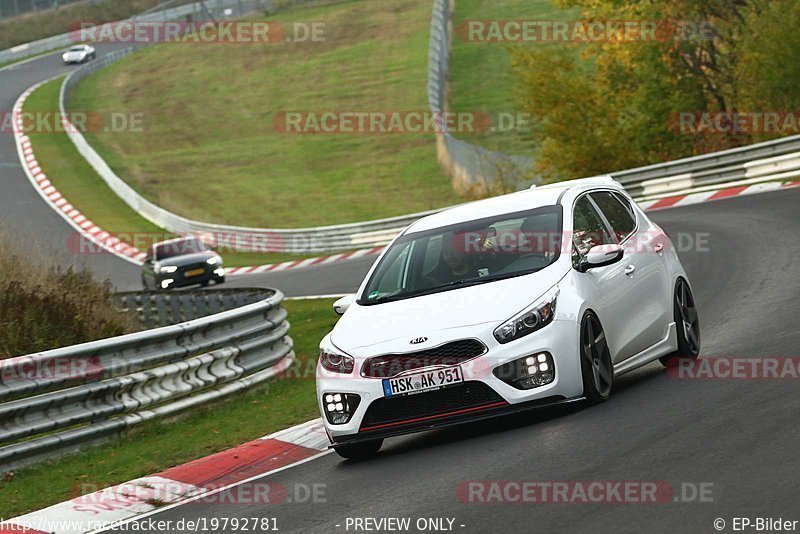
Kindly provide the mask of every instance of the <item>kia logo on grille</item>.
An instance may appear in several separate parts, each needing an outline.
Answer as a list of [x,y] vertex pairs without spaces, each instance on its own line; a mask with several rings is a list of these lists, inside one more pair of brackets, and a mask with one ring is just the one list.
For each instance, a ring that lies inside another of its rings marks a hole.
[[419,338],[412,339],[410,342],[410,344],[419,344],[423,343],[429,339],[426,337],[417,337]]

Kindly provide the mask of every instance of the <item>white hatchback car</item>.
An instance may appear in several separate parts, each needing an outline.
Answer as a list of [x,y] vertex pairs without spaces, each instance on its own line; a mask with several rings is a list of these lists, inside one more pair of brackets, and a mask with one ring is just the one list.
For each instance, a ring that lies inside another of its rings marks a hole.
[[698,317],[688,278],[668,237],[609,176],[554,184],[459,206],[419,220],[394,239],[369,272],[357,294],[340,299],[333,307],[343,315],[331,333],[322,340],[317,371],[317,392],[320,411],[333,448],[344,458],[357,458],[375,454],[386,437],[467,422],[523,410],[584,400],[599,402],[608,399],[615,377],[660,358],[663,364],[676,357],[696,358],[701,347]]

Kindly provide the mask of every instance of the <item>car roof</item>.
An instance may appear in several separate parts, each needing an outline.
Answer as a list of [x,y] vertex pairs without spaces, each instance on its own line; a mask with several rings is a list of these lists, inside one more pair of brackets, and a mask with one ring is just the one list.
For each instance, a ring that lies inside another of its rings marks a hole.
[[203,240],[199,236],[191,235],[183,236],[162,241],[154,243],[151,247],[156,247],[189,240]]
[[611,188],[624,192],[624,188],[609,175],[588,178],[554,183],[541,186],[533,186],[529,189],[513,193],[459,205],[426,217],[414,223],[406,230],[406,234],[421,232],[464,222],[506,214],[534,209],[540,207],[556,205],[564,194],[568,192],[578,194],[585,191],[600,188]]

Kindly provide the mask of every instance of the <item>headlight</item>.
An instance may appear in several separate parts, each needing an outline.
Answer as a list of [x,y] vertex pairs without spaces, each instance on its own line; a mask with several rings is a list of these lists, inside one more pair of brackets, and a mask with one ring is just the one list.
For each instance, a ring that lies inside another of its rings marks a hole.
[[320,363],[325,370],[332,372],[344,374],[349,374],[353,372],[354,366],[354,358],[339,351],[332,347],[320,349]]
[[66,60],[68,57],[68,53],[67,55],[66,53],[62,55],[62,59]]
[[173,273],[177,271],[178,267],[176,266],[163,266],[159,269],[161,273]]
[[207,259],[206,262],[210,265],[216,265],[220,263],[221,263],[221,257],[217,256],[213,256],[213,257]]
[[499,343],[504,344],[527,335],[542,328],[551,322],[555,314],[556,303],[559,292],[558,286],[550,291],[534,305],[529,307],[494,330],[494,336]]

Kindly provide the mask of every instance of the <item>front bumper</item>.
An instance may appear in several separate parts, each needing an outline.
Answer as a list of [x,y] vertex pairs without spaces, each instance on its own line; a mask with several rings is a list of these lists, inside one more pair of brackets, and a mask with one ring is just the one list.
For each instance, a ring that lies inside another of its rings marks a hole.
[[[359,371],[364,359],[357,361],[357,369],[350,375],[336,375],[317,369],[317,395],[319,407],[329,437],[334,444],[347,443],[393,436],[468,422],[525,410],[582,399],[583,391],[579,352],[579,325],[570,320],[556,320],[538,332],[503,345],[492,340],[482,339],[489,349],[487,353],[461,365],[465,382],[479,382],[486,385],[497,397],[486,402],[461,408],[452,407],[437,413],[427,413],[422,417],[410,417],[380,425],[363,423],[369,406],[385,396],[381,379],[360,377]],[[555,366],[555,380],[549,384],[528,390],[519,390],[507,384],[492,374],[494,368],[522,357],[545,351],[552,355]],[[347,393],[360,395],[361,401],[347,424],[331,425],[327,419],[321,402],[326,393]],[[430,393],[419,393],[414,401],[419,401]],[[384,402],[403,402],[402,397]]]
[[[224,268],[220,266],[215,266],[214,269],[207,268],[203,274],[189,277],[186,277],[183,272],[179,271],[175,273],[159,273],[156,277],[156,285],[158,289],[169,289],[196,285],[210,282],[221,283],[225,280]],[[172,280],[166,287],[162,285],[165,280]],[[214,272],[217,269],[222,269],[222,273]]]

